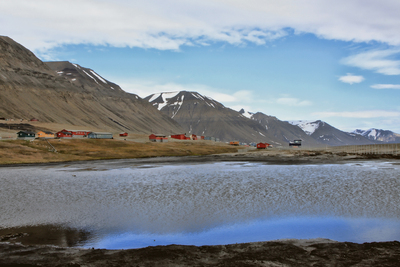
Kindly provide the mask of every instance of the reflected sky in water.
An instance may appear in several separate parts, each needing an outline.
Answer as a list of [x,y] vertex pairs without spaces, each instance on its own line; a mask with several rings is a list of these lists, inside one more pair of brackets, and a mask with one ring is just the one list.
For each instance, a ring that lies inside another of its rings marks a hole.
[[82,229],[91,233],[91,239],[84,245],[105,248],[133,248],[154,245],[178,244],[207,245],[272,240],[286,238],[311,238],[320,237],[343,241],[358,242],[400,240],[400,165],[387,162],[370,162],[324,165],[270,165],[259,163],[233,162],[188,164],[143,164],[126,160],[44,167],[0,168],[0,228],[42,225],[61,225],[71,228]]

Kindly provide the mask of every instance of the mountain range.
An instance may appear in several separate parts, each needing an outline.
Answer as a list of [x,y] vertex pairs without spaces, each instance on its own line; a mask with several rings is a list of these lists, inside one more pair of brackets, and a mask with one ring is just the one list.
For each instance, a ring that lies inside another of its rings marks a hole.
[[184,128],[185,132],[217,137],[225,141],[229,141],[238,140],[242,142],[267,142],[274,145],[281,146],[287,146],[290,140],[301,139],[304,145],[312,147],[331,145],[351,145],[372,144],[377,142],[358,134],[343,132],[320,120],[313,122],[292,122],[282,121],[273,116],[266,115],[260,112],[254,113],[243,110],[243,109],[238,112],[227,107],[211,98],[195,92],[179,91],[181,92],[169,92],[152,94],[144,98],[164,114],[174,119]]
[[388,130],[377,129],[371,128],[372,129],[365,130],[357,129],[351,133],[361,135],[369,139],[374,141],[378,141],[388,143],[400,143],[400,134],[398,134]]
[[124,131],[147,134],[152,133],[174,134],[179,133],[194,134],[219,138],[221,141],[266,142],[276,146],[287,146],[289,141],[301,139],[305,146],[313,147],[331,145],[369,144],[387,142],[400,142],[400,135],[389,131],[371,129],[367,131],[357,130],[348,134],[322,121],[282,121],[275,117],[258,112],[254,113],[243,110],[238,112],[209,97],[202,95],[197,92],[167,92],[152,94],[142,99],[138,95],[127,93],[119,86],[103,77],[91,69],[67,61],[49,62],[42,62],[30,51],[10,38],[0,35],[0,118],[27,119],[36,118],[43,122],[67,124],[72,126],[93,127],[113,132]]

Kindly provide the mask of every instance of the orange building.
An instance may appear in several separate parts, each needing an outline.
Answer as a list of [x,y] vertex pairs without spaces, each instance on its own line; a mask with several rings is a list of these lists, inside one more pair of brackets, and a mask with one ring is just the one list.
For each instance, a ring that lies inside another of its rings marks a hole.
[[37,132],[36,136],[37,138],[46,139],[50,139],[55,138],[55,134],[51,132],[47,131],[41,131]]

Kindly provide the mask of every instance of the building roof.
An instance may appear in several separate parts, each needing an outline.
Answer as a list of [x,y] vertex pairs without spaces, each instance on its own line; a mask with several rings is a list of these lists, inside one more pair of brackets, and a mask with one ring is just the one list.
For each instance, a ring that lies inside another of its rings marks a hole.
[[39,131],[38,133],[42,132],[46,134],[55,134],[49,131]]
[[22,131],[24,130],[20,131],[16,134],[22,133],[31,134],[36,134],[34,132],[30,131]]
[[166,135],[162,134],[152,134],[149,136],[153,135],[157,137],[166,137]]
[[112,136],[112,133],[108,132],[91,132],[88,134],[111,134]]
[[76,132],[92,132],[89,130],[76,130],[64,129],[65,131]]

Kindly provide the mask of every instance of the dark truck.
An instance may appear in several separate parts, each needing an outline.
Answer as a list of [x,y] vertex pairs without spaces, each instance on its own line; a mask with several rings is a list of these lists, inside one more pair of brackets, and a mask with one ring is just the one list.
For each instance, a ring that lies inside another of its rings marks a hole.
[[301,144],[302,140],[292,140],[294,141],[289,141],[289,146],[293,146],[297,147],[301,146]]

